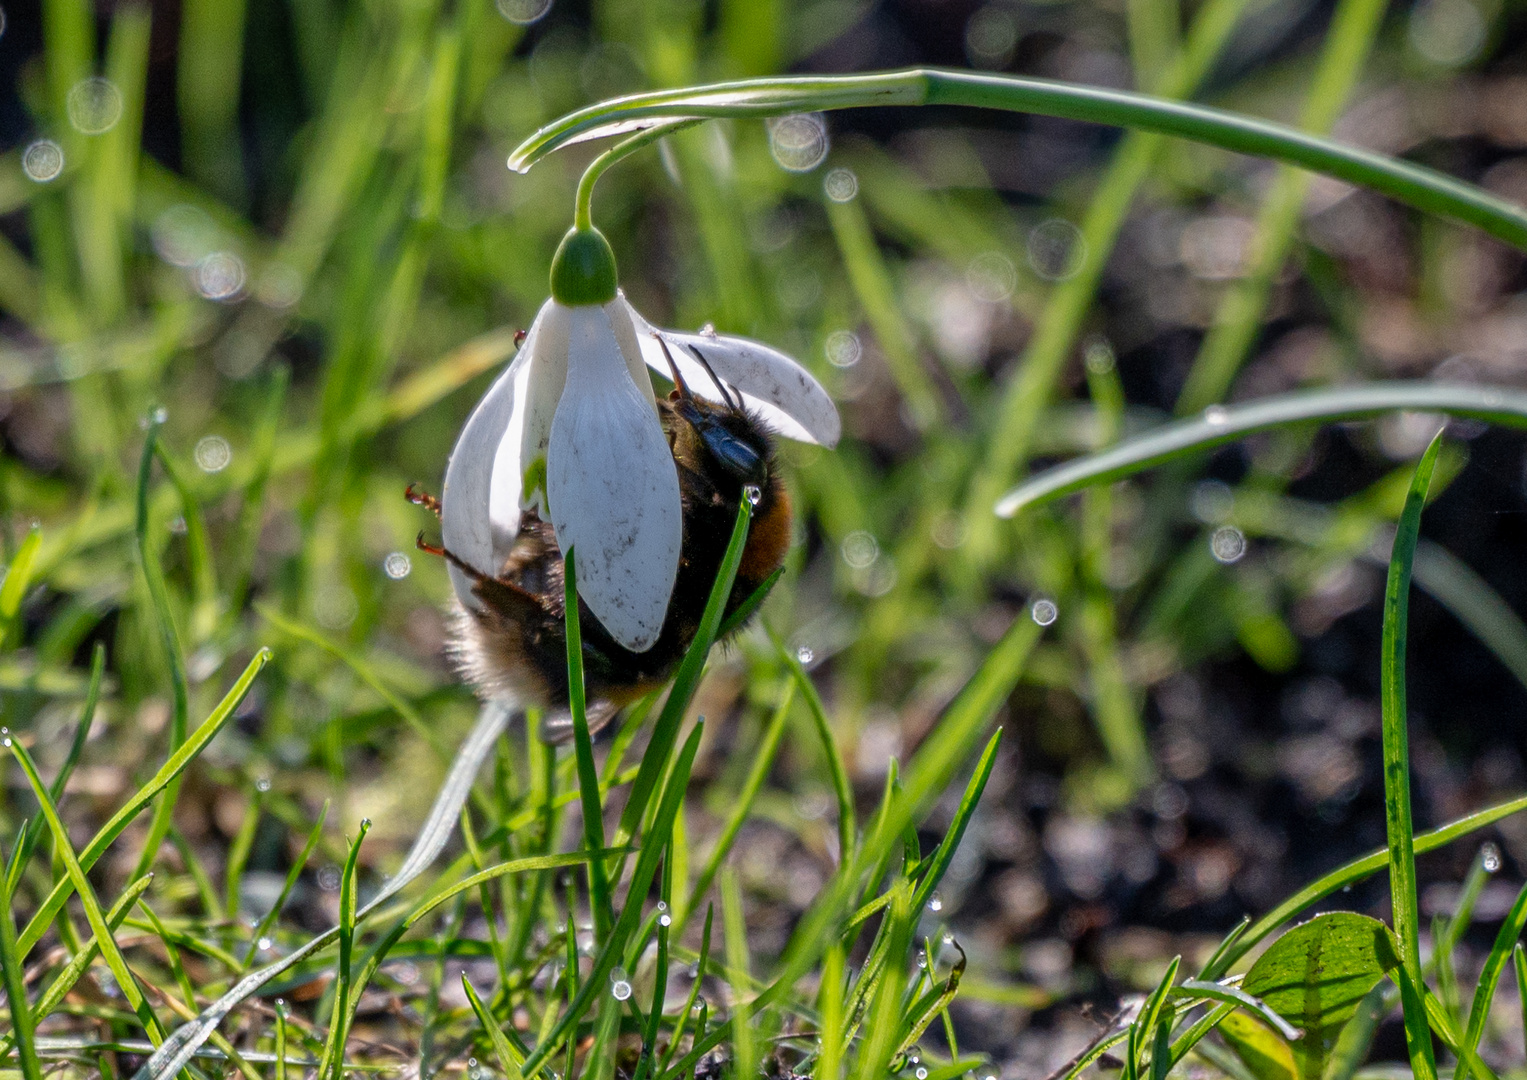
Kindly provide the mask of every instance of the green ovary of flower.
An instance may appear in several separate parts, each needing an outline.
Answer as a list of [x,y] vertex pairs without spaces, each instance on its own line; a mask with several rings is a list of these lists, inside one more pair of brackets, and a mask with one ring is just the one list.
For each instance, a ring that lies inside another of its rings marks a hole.
[[568,307],[608,303],[616,297],[618,278],[614,252],[604,236],[596,227],[570,229],[561,242],[552,261],[550,277],[551,295],[560,303]]

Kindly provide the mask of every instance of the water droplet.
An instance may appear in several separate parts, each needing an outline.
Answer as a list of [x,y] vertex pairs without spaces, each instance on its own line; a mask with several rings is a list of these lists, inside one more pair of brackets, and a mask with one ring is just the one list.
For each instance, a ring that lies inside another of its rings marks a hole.
[[193,286],[199,294],[208,299],[217,300],[235,300],[244,290],[246,275],[244,263],[239,257],[227,251],[217,251],[208,255],[197,264],[191,275]]
[[864,530],[857,530],[848,534],[841,543],[841,552],[844,562],[853,569],[863,569],[872,565],[879,557],[878,543],[872,534]]
[[908,1062],[914,1065],[920,1063],[921,1050],[920,1045],[914,1044],[909,1050],[907,1056]]
[[256,943],[258,951],[269,951],[274,945],[273,939],[267,936],[261,936]]
[[993,3],[980,8],[970,18],[965,27],[965,46],[967,55],[973,66],[990,70],[1000,70],[1006,68],[1013,56],[1019,37],[1019,28],[1016,15],[1002,4]]
[[771,154],[781,167],[791,172],[807,172],[817,167],[826,157],[830,145],[825,122],[821,114],[789,114],[774,121],[768,125]]
[[848,368],[858,363],[862,356],[862,344],[858,336],[849,329],[833,331],[826,339],[825,350],[829,363],[838,368]]
[[762,496],[762,492],[759,486],[750,484],[745,486],[743,490],[743,495],[749,504],[756,507],[760,503]]
[[958,549],[967,541],[969,531],[962,515],[956,512],[950,512],[941,516],[932,528],[932,538],[939,547],[946,550]]
[[659,925],[666,928],[672,925],[672,917],[666,913],[659,916],[658,921]]
[[255,782],[255,790],[262,793],[270,791],[272,785],[270,779],[266,777],[260,777]]
[[622,968],[616,968],[611,974],[611,993],[618,1001],[624,1001],[630,998],[632,994],[632,986]]
[[1205,408],[1203,412],[1203,418],[1206,423],[1216,427],[1225,425],[1228,421],[1228,413],[1223,405],[1212,405]]
[[319,624],[328,630],[345,630],[353,623],[359,612],[359,604],[353,592],[348,587],[338,582],[332,581],[320,586],[313,601],[314,615]]
[[13,741],[10,736],[6,736],[0,739],[0,746],[7,748],[11,748],[13,745]]
[[1498,872],[1502,865],[1501,850],[1493,843],[1486,843],[1481,850],[1481,865],[1485,871],[1492,874]]
[[927,956],[919,952],[916,959],[916,966],[921,970],[926,969],[928,965]]
[[231,461],[231,446],[225,438],[217,435],[207,435],[198,441],[194,450],[194,457],[197,465],[204,473],[215,474],[227,467]]
[[916,1080],[926,1080],[928,1073],[928,1069],[923,1066],[919,1066],[915,1071]]
[[92,77],[79,82],[69,91],[66,101],[66,108],[71,124],[83,134],[94,135],[105,133],[117,124],[123,112],[123,101],[121,93],[113,83],[103,77]]
[[978,300],[992,304],[1005,303],[1010,299],[1017,286],[1017,272],[1010,259],[998,252],[986,252],[974,258],[966,269],[966,283],[971,292]]
[[1210,537],[1211,553],[1216,560],[1224,564],[1231,564],[1240,560],[1246,554],[1247,544],[1245,536],[1237,527],[1226,525],[1215,529]]
[[1088,371],[1097,374],[1106,374],[1116,369],[1116,357],[1112,345],[1100,335],[1095,335],[1089,338],[1084,348],[1084,363]]
[[799,663],[803,665],[808,665],[814,661],[815,657],[815,653],[811,646],[807,645],[800,645],[796,651],[796,657]]
[[827,197],[833,201],[843,203],[853,200],[858,194],[858,182],[856,174],[850,168],[833,168],[825,177],[823,185]]
[[717,338],[719,335],[713,323],[708,322],[703,324],[699,331],[700,335],[710,338]]
[[943,899],[939,893],[935,891],[930,898],[927,904],[929,910],[936,913],[943,909]]
[[321,868],[316,875],[319,888],[325,892],[334,892],[339,888],[341,881],[341,872],[337,866],[331,864]]
[[1041,599],[1035,601],[1031,607],[1030,615],[1034,622],[1041,626],[1048,626],[1054,623],[1058,616],[1058,607],[1054,602],[1048,599]]
[[400,551],[394,551],[386,556],[383,565],[384,571],[388,577],[394,580],[400,580],[407,577],[411,571],[412,565],[408,555]]
[[521,25],[527,25],[535,22],[544,17],[552,7],[552,0],[496,0],[496,5],[501,15],[510,22]]
[[947,929],[943,934],[941,940],[944,945],[952,945],[955,941],[955,936],[953,932]]
[[42,139],[31,143],[23,153],[22,164],[24,172],[31,180],[41,183],[53,180],[62,172],[64,165],[64,156],[62,148],[52,140]]
[[1030,265],[1039,276],[1054,281],[1066,280],[1074,276],[1083,268],[1087,255],[1086,243],[1079,229],[1069,221],[1059,218],[1052,218],[1035,227],[1029,234],[1027,249]]

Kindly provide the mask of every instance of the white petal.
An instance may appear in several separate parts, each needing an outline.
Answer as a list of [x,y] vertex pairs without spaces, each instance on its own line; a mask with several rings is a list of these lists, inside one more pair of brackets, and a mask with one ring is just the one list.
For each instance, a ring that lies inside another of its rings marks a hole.
[[652,385],[638,337],[636,320],[640,320],[644,328],[645,322],[622,296],[603,306],[610,319],[612,329],[632,379],[637,386],[644,391],[649,400],[653,399]]
[[[534,354],[548,307],[543,306],[513,362],[493,383],[467,420],[449,459],[441,494],[442,542],[447,550],[473,568],[490,575],[498,570],[497,552],[518,528],[518,515],[494,525],[493,506],[507,495],[516,503],[519,492],[494,491],[501,443],[512,423],[523,423],[522,414]],[[453,564],[447,566],[457,596],[468,608],[480,606],[466,574]],[[502,470],[505,476],[518,477],[518,468]]]
[[632,379],[606,312],[598,306],[570,308],[569,360],[566,386],[552,425],[548,461],[548,489],[553,523],[561,550],[575,549],[578,593],[614,639],[638,653],[651,647],[661,632],[677,571],[682,535],[682,515],[676,470],[667,441],[648,395]]
[[[547,515],[539,493],[524,492],[524,472],[536,459],[546,456],[553,417],[565,385],[567,368],[569,309],[553,300],[547,300],[538,319],[538,335],[527,388],[523,419],[507,430],[495,470],[495,520],[501,520],[504,513],[512,517],[517,531],[520,510],[535,507],[544,521]],[[501,483],[503,495],[498,494]]]
[[[691,391],[710,400],[723,400],[712,379],[688,348],[697,347],[717,376],[742,393],[745,405],[758,413],[780,435],[800,441],[835,446],[841,434],[841,423],[834,403],[821,385],[808,371],[789,356],[759,342],[735,336],[662,330],[672,356]],[[671,379],[668,362],[648,322],[627,303],[647,366]]]

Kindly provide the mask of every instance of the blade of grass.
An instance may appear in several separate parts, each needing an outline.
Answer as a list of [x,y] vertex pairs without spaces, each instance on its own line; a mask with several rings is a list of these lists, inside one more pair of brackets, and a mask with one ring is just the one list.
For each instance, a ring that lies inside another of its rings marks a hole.
[[33,568],[42,543],[42,532],[40,527],[35,526],[29,530],[0,580],[0,645],[3,645],[7,634],[18,613],[31,581]]
[[521,1080],[522,1075],[520,1069],[524,1055],[510,1043],[503,1030],[482,1002],[464,970],[461,977],[463,988],[471,1008],[489,1037],[501,1066],[508,1080]]
[[[684,714],[698,685],[740,563],[751,520],[752,506],[747,499],[741,499],[732,535],[710,593],[695,637],[673,680],[666,703],[657,720],[614,836],[613,846],[620,846],[628,842],[646,813],[650,799],[670,759]],[[623,867],[619,865],[610,880],[621,881]]]
[[42,782],[30,755],[20,743],[7,736],[4,741],[22,768],[45,816],[54,842],[55,857],[61,860],[83,908],[102,955],[119,985],[120,990],[152,1041],[157,1044],[164,1039],[164,1033],[158,1019],[149,1007],[109,929],[93,888],[90,884],[69,840],[67,832],[46,787]]
[[668,1068],[677,1050],[697,1001],[706,975],[712,936],[714,908],[708,904],[702,935],[702,941],[694,971],[694,978],[673,1034],[655,1072],[657,1077],[667,1077]]
[[933,854],[913,896],[913,910],[921,912],[951,864],[957,849],[973,816],[995,764],[995,755],[1001,741],[1002,729],[998,728],[990,737],[963,793],[953,819],[940,844]]
[[[745,985],[751,968],[740,882],[735,869],[729,866],[722,869],[721,882],[724,934],[727,963],[731,971],[741,974]],[[757,1049],[751,1016],[743,1009],[741,1000],[734,1000],[731,1018],[731,1045],[736,1077],[751,1077],[758,1074]],[[740,999],[741,987],[733,984],[734,999]]]
[[[269,650],[261,648],[209,717],[145,785],[99,830],[79,856],[80,867],[88,871],[128,825],[132,819],[177,777],[222,728],[242,701],[254,679],[271,657]],[[18,942],[19,953],[24,957],[41,937],[73,890],[73,881],[67,878],[58,882],[26,927]]]
[[1202,452],[1260,431],[1301,423],[1353,421],[1402,410],[1440,413],[1483,420],[1514,428],[1527,428],[1527,393],[1507,388],[1414,381],[1392,381],[1273,395],[1243,404],[1211,407],[1201,418],[1178,421],[1127,439],[1104,451],[1046,470],[1006,493],[996,505],[998,516],[1008,517],[1095,483],[1110,482],[1180,457]]
[[651,885],[683,799],[704,723],[697,723],[678,755],[663,793],[653,827],[645,837],[638,860],[632,873],[625,906],[610,933],[609,939],[596,956],[591,972],[546,1041],[542,1042],[527,1059],[523,1072],[533,1079],[556,1045],[560,1045],[591,1005],[595,994],[602,993],[611,972],[624,953],[625,943],[640,921],[643,901]]
[[326,798],[315,823],[301,851],[288,870],[283,886],[275,901],[253,930],[248,948],[238,970],[242,971],[247,969],[258,949],[258,944],[279,916],[309,859],[320,840],[330,804]]
[[338,931],[339,951],[335,982],[334,1003],[329,1028],[329,1040],[318,1068],[318,1076],[322,1078],[332,1075],[333,1080],[338,1080],[343,1072],[345,1047],[348,1040],[350,1009],[349,1010],[357,905],[357,885],[356,878],[360,848],[371,827],[370,819],[362,819],[357,835],[350,848],[341,876]]
[[[365,918],[416,878],[434,860],[451,835],[461,809],[469,795],[477,772],[510,720],[512,704],[496,700],[485,705],[474,728],[461,745],[426,820],[401,867],[366,906],[357,912],[357,922]],[[279,960],[244,977],[193,1021],[179,1028],[134,1074],[133,1080],[161,1080],[178,1072],[194,1055],[229,1012],[271,980],[334,941],[339,931],[335,926]]]
[[[16,948],[16,931],[13,914],[12,892],[9,886],[0,886],[0,901],[4,902],[0,915],[0,961],[12,1023],[11,1038],[23,1080],[41,1080],[42,1072],[34,1040],[34,1015],[27,999],[22,959]],[[5,882],[19,875],[12,872],[21,855],[19,842],[6,866]]]
[[829,945],[824,957],[819,990],[819,1033],[820,1045],[812,1074],[813,1080],[840,1080],[845,1047],[844,1030],[845,1024],[843,995],[845,958],[842,946],[835,942]]
[[857,840],[856,816],[852,786],[822,701],[812,681],[798,658],[779,641],[774,639],[776,651],[801,690],[823,749],[838,807],[839,863],[846,866],[852,862]]
[[752,755],[753,763],[740,791],[732,805],[732,810],[705,863],[680,911],[675,912],[673,934],[680,938],[699,902],[709,889],[722,862],[730,851],[737,836],[748,817],[759,792],[771,769],[783,735],[790,707],[794,700],[795,682],[785,683],[779,703]]
[[[1476,1051],[1482,1037],[1499,981],[1514,950],[1520,949],[1519,939],[1527,922],[1527,886],[1523,886],[1499,931],[1479,977],[1470,1009],[1464,1037],[1464,1049],[1471,1053]],[[1465,1080],[1468,1064],[1465,1059],[1455,1067],[1455,1080]]]
[[1409,769],[1405,679],[1408,606],[1411,571],[1425,497],[1443,437],[1439,431],[1420,460],[1397,528],[1385,592],[1381,665],[1381,695],[1385,797],[1393,923],[1406,979],[1401,984],[1407,1042],[1412,1069],[1420,1080],[1432,1080],[1436,1074],[1430,1030],[1420,993],[1424,990],[1419,949],[1419,923]]
[[[575,549],[569,547],[564,557],[564,592],[569,701],[574,737],[574,752],[578,773],[585,845],[588,850],[601,850],[605,845],[598,773],[594,760],[586,712],[581,633],[576,586]],[[594,918],[596,947],[602,946],[607,939],[613,915],[610,885],[604,864],[595,859],[587,867],[592,913]]]
[[[159,429],[164,419],[162,410],[155,410],[150,417],[138,471],[136,529],[139,560],[151,600],[172,685],[172,711],[168,747],[172,755],[185,742],[188,722],[188,683],[181,647],[157,550],[149,535],[149,488]],[[151,869],[170,824],[180,785],[179,776],[171,780],[154,811],[133,878],[141,877]]]

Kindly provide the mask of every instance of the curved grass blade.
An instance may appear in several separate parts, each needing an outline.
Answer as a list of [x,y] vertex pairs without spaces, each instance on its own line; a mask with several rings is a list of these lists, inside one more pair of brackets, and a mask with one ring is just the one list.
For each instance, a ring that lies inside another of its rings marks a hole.
[[1190,103],[1160,99],[1142,94],[1036,79],[927,68],[832,77],[775,77],[635,94],[592,105],[561,117],[532,134],[509,157],[509,168],[522,172],[559,147],[680,119],[777,116],[794,112],[903,105],[953,105],[1037,114],[1163,133],[1238,152],[1274,159],[1370,188],[1422,210],[1463,220],[1519,247],[1527,247],[1527,211],[1474,186],[1421,166],[1261,119]]
[[[564,596],[569,702],[574,738],[574,755],[578,775],[585,847],[593,852],[604,848],[603,810],[586,711],[581,632],[576,585],[575,548],[569,547],[564,558]],[[604,863],[596,858],[589,863],[587,869],[596,943],[603,945],[613,918],[609,879]]]
[[138,985],[112,935],[95,894],[70,843],[66,829],[30,755],[20,742],[7,737],[9,748],[23,770],[46,819],[53,837],[55,857],[61,860],[85,911],[86,917],[101,952],[125,999],[136,1014],[152,1041],[159,1042],[165,1037],[159,1021],[144,998]]
[[3,645],[7,631],[15,618],[32,579],[33,570],[42,541],[42,530],[34,525],[22,542],[0,580],[0,645]]
[[[1515,947],[1519,950],[1518,940],[1527,924],[1527,885],[1518,894],[1499,931],[1478,980],[1464,1035],[1464,1048],[1471,1053],[1476,1051],[1481,1039],[1499,981]],[[1455,1069],[1455,1080],[1465,1080],[1467,1061],[1463,1061]]]
[[1382,637],[1381,676],[1382,739],[1393,928],[1406,978],[1401,984],[1406,1033],[1412,1069],[1421,1080],[1435,1078],[1436,1068],[1425,1006],[1417,994],[1424,990],[1419,949],[1419,917],[1409,770],[1405,672],[1410,580],[1422,513],[1443,436],[1440,431],[1433,439],[1418,464],[1397,528],[1385,591]]
[[[425,870],[447,843],[474,782],[477,772],[508,723],[513,710],[512,703],[500,700],[485,704],[474,728],[460,747],[430,813],[404,863],[373,900],[356,913],[357,922],[364,919]],[[132,1080],[162,1080],[177,1073],[196,1053],[229,1012],[271,980],[334,941],[340,930],[335,926],[283,958],[244,977],[194,1020],[177,1029],[134,1075]]]
[[759,744],[753,751],[753,763],[726,823],[715,843],[704,867],[696,879],[682,910],[676,916],[671,934],[680,938],[700,900],[706,893],[751,811],[755,800],[772,766],[783,735],[790,707],[793,702],[796,684],[792,681],[786,683],[779,702]]
[[995,764],[995,755],[1002,737],[1002,729],[998,728],[989,739],[964,791],[952,822],[939,846],[933,854],[913,897],[913,910],[922,911],[953,860],[957,848],[973,816]]
[[1104,451],[1068,462],[1036,475],[1008,492],[995,504],[998,515],[1004,518],[1093,484],[1113,481],[1188,454],[1199,453],[1263,430],[1302,423],[1359,420],[1398,410],[1442,413],[1527,429],[1527,393],[1515,389],[1415,381],[1388,381],[1352,387],[1328,388],[1275,395],[1238,405],[1212,406],[1199,417],[1176,422],[1122,441]]
[[[140,789],[97,833],[79,856],[80,867],[87,872],[105,852],[135,816],[178,776],[222,728],[242,701],[254,679],[271,658],[270,650],[262,648],[207,719],[171,756],[150,781]],[[17,941],[20,954],[24,957],[41,937],[74,888],[72,880],[67,877],[57,883]]]
[[[9,884],[0,884],[0,947],[0,966],[12,1021],[12,1030],[9,1039],[16,1052],[23,1080],[41,1080],[42,1072],[35,1042],[35,1015],[28,1003],[21,957],[16,949],[16,930],[12,912],[12,893]],[[7,883],[15,876],[12,872],[20,860],[21,847],[18,842],[2,881]]]
[[775,639],[775,648],[803,694],[824,752],[838,805],[839,853],[840,864],[847,865],[852,861],[857,834],[856,817],[852,787],[821,698],[799,659]]
[[1184,998],[1213,1000],[1239,1007],[1256,1015],[1276,1030],[1286,1039],[1292,1041],[1301,1037],[1301,1032],[1286,1021],[1263,1001],[1235,986],[1193,979],[1187,979],[1177,988],[1176,994]]
[[510,1042],[497,1022],[481,1000],[464,970],[460,978],[469,1003],[480,1024],[488,1035],[501,1065],[508,1080],[521,1080],[522,1076],[520,1069],[524,1056]]

